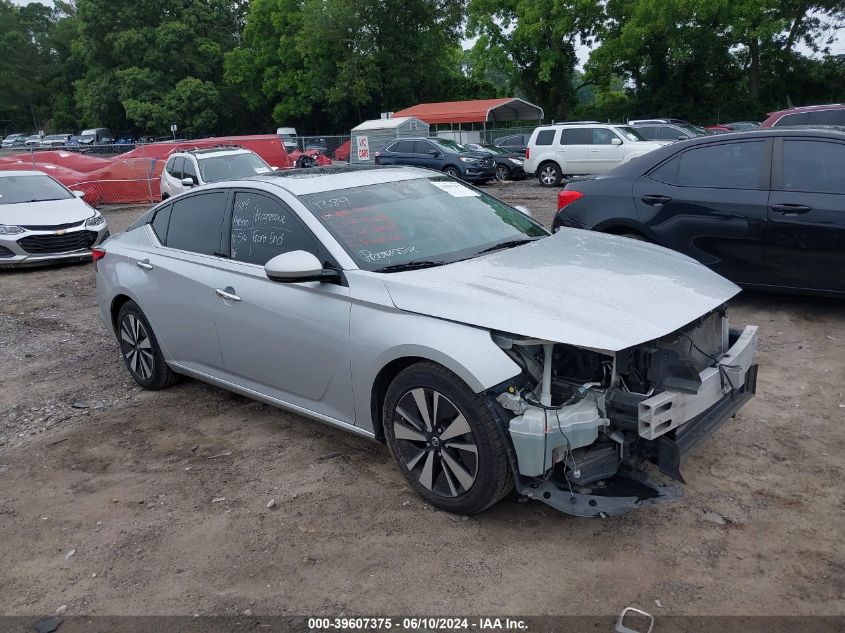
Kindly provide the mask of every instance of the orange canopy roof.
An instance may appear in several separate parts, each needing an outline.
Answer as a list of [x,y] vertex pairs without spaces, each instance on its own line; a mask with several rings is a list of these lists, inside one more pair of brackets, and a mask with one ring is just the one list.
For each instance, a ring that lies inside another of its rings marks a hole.
[[540,107],[518,98],[499,98],[491,99],[433,103],[416,105],[394,113],[393,117],[404,117],[413,116],[429,124],[452,123],[496,122],[522,120],[542,120],[544,111]]

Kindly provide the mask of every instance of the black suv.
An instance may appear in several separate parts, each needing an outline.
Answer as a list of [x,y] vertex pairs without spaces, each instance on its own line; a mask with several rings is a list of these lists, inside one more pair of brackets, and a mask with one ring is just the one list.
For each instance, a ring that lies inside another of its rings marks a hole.
[[495,162],[488,153],[471,151],[460,144],[449,139],[431,138],[405,138],[392,141],[375,153],[375,165],[402,165],[423,167],[443,172],[456,178],[478,183],[482,183],[495,178]]

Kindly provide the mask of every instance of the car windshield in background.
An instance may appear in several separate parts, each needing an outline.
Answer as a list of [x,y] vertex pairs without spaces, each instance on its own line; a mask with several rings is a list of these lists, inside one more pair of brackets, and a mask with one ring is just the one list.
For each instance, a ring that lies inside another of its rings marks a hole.
[[613,128],[620,134],[628,141],[644,141],[648,140],[641,134],[632,127],[626,126],[620,126],[620,127]]
[[470,151],[466,147],[450,139],[437,139],[433,141],[442,148],[448,153],[457,153]]
[[253,153],[242,153],[203,158],[199,159],[199,169],[203,181],[207,183],[236,179],[270,172],[272,168],[262,159]]
[[470,258],[499,246],[503,248],[546,236],[548,232],[532,219],[495,198],[445,177],[424,178],[385,183],[298,196],[306,206],[332,234],[361,268],[370,271],[439,264]]
[[481,147],[483,151],[493,154],[500,155],[507,155],[513,153],[494,145],[483,145],[479,147]]
[[[73,198],[72,194],[60,184],[46,176],[31,175],[33,176],[10,176],[0,177],[0,204],[4,205],[66,199]],[[2,217],[0,217],[0,223],[2,223]]]

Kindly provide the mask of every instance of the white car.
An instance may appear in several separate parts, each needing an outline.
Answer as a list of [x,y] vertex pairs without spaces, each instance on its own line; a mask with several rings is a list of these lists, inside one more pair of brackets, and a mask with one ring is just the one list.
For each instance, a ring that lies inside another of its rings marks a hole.
[[260,156],[249,150],[238,147],[217,147],[172,153],[166,164],[161,176],[161,198],[165,199],[176,195],[196,186],[226,180],[233,180],[245,177],[266,174],[276,169],[266,163]]
[[537,127],[529,140],[524,167],[526,174],[536,174],[541,186],[558,186],[564,176],[604,173],[630,160],[663,146],[666,142],[648,141],[632,127],[620,124],[563,124]]
[[49,176],[38,171],[0,171],[0,268],[70,260],[91,259],[91,248],[102,243],[109,235],[107,225],[101,214],[82,200],[82,192],[71,191]]

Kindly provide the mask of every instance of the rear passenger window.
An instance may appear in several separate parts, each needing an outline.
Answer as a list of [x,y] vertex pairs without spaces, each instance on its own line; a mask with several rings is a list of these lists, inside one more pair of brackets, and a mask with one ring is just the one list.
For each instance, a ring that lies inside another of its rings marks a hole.
[[279,200],[259,193],[239,191],[235,196],[231,227],[230,255],[233,260],[264,266],[271,258],[284,253],[299,250],[305,250],[320,258],[316,240],[291,209]]
[[155,211],[156,213],[151,224],[154,232],[162,244],[166,244],[167,231],[171,212],[172,205],[167,205]]
[[400,153],[413,153],[413,141],[399,141],[392,144],[388,149],[388,151]]
[[785,139],[783,143],[783,188],[789,190],[826,193],[845,194],[845,145],[839,143],[805,140],[793,140]]
[[554,141],[556,130],[543,130],[538,132],[536,140],[536,146],[545,146],[552,145]]
[[221,232],[227,196],[226,191],[215,191],[181,198],[173,202],[167,231],[166,246],[172,248],[208,255],[220,255]]
[[591,144],[591,129],[585,128],[579,129],[566,129],[562,131],[560,142],[561,145],[587,145]]
[[761,141],[747,142],[727,143],[692,149],[683,153],[680,157],[677,182],[680,186],[747,189],[759,189],[764,158],[765,142]]
[[809,122],[809,113],[805,112],[789,114],[782,117],[776,122],[773,125],[773,127],[778,127],[800,125],[807,125]]

